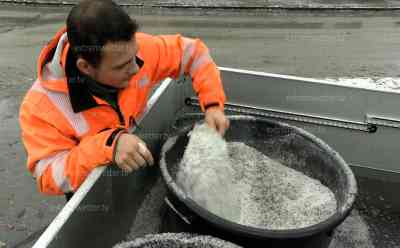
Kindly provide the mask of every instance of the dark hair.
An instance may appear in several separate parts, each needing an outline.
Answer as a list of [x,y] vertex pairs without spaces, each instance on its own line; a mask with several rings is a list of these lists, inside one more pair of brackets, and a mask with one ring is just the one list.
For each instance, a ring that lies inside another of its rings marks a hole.
[[108,42],[129,41],[138,29],[138,25],[135,20],[132,20],[126,12],[117,4],[110,0],[84,0],[72,8],[67,19],[67,34],[70,45],[70,48],[75,58],[82,57],[95,67],[99,65],[101,61],[101,53],[102,49]]

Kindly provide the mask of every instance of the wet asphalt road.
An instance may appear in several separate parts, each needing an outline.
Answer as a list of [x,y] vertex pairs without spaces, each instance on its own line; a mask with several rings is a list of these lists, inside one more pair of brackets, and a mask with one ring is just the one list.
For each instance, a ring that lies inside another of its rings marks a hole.
[[[155,34],[166,33],[181,33],[186,36],[200,37],[207,43],[216,62],[221,66],[318,78],[335,77],[399,77],[400,48],[400,18],[397,12],[337,12],[235,11],[142,9],[131,8],[127,10],[141,22],[142,31]],[[0,5],[0,198],[0,241],[6,243],[8,247],[27,247],[35,237],[28,237],[47,225],[62,207],[64,203],[64,198],[43,196],[38,193],[34,181],[25,168],[25,153],[19,138],[18,115],[18,108],[23,95],[35,78],[36,60],[41,48],[63,24],[69,8],[19,8]]]

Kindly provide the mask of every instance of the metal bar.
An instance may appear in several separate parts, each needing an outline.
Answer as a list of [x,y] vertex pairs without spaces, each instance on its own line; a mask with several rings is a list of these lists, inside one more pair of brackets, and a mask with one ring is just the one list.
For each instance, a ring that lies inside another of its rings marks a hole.
[[[337,119],[313,115],[302,114],[290,112],[282,111],[274,109],[257,107],[247,105],[231,103],[225,103],[225,110],[243,114],[250,114],[259,116],[268,117],[301,122],[316,124],[320,125],[337,127],[367,132],[375,132],[377,127],[372,123],[368,123]],[[185,99],[186,105],[199,106],[198,97],[193,97]]]
[[397,128],[400,128],[400,120],[386,117],[376,116],[368,114],[366,116],[366,122],[372,124],[382,126]]

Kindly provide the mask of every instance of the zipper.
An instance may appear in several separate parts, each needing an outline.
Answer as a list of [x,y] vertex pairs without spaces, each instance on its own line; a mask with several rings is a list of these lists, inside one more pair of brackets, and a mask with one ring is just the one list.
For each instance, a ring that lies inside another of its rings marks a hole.
[[110,105],[115,111],[116,112],[117,112],[120,123],[120,125],[126,126],[125,125],[125,123],[123,115],[121,111],[120,110],[118,103],[117,104],[116,109],[115,109]]
[[119,99],[120,101],[122,91],[119,91],[117,94],[116,100],[115,102],[116,108],[115,108],[111,105],[117,113],[119,118],[120,124],[120,125],[125,126],[125,121],[122,113],[119,106]]
[[123,128],[125,125],[125,123],[124,118],[121,111],[120,112],[119,106],[116,108],[115,109],[112,105],[106,104],[101,104],[101,106],[108,107],[112,109],[114,113],[116,113],[118,117],[119,122],[119,126],[120,124]]

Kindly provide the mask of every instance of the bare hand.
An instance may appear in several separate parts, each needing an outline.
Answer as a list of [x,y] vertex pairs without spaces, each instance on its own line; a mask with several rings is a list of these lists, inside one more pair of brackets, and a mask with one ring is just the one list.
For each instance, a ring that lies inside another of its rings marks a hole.
[[118,142],[116,147],[115,162],[119,168],[129,173],[147,165],[153,165],[154,161],[151,152],[147,148],[145,144],[141,139],[136,136],[132,134],[128,134],[124,133],[119,137]]
[[211,107],[206,110],[205,115],[205,122],[212,128],[213,128],[218,131],[221,135],[222,137],[225,133],[226,129],[230,128],[229,127],[229,121],[226,117],[224,113],[219,107],[215,106],[216,107]]

